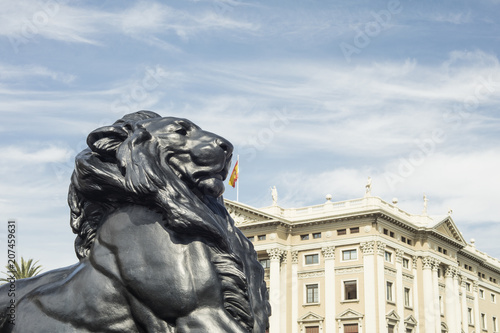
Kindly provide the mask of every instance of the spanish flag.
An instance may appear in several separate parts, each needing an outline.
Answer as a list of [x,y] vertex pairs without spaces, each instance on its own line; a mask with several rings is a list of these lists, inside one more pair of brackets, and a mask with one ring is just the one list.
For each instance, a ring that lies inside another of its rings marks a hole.
[[236,184],[237,179],[238,181],[239,167],[238,169],[239,160],[237,160],[231,175],[228,183],[234,188]]

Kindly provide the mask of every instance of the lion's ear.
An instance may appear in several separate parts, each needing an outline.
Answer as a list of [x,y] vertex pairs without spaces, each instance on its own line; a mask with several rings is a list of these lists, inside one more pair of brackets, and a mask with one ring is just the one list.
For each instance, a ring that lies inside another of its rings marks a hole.
[[87,139],[87,143],[91,150],[97,153],[104,155],[110,156],[114,156],[119,146],[128,138],[129,134],[127,131],[120,126],[104,126],[93,131],[88,135]]

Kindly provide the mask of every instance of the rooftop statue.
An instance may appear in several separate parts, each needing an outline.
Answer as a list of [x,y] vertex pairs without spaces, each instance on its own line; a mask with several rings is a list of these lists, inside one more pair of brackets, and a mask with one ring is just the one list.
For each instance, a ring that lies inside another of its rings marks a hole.
[[57,333],[84,332],[194,332],[265,332],[270,312],[262,265],[258,262],[251,242],[236,228],[223,203],[224,181],[230,168],[233,146],[224,138],[203,130],[188,120],[161,116],[149,111],[141,111],[124,116],[112,125],[99,128],[90,133],[87,139],[88,147],[78,155],[69,190],[68,200],[71,211],[71,227],[76,234],[75,249],[80,263],[16,282],[15,326],[9,323],[7,285],[0,287],[0,332],[8,333],[45,332]]

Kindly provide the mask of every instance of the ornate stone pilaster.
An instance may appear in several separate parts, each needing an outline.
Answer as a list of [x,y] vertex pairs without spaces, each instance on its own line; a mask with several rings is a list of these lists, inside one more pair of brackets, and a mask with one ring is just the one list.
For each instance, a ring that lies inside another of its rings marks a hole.
[[412,267],[415,271],[417,268],[417,264],[418,256],[412,256]]
[[280,261],[285,251],[281,249],[277,248],[273,248],[271,249],[267,249],[267,252],[269,256],[270,260],[278,260]]
[[386,244],[380,241],[377,241],[377,254],[380,256],[384,256],[385,254],[385,252]]
[[402,263],[403,259],[404,251],[399,249],[398,249],[395,250],[396,254],[396,263]]
[[371,241],[367,242],[364,242],[360,244],[360,247],[363,253],[363,255],[369,255],[374,254],[374,249],[375,241]]
[[298,250],[294,250],[290,252],[291,256],[291,264],[292,262],[291,269],[292,273],[291,280],[292,284],[291,287],[292,291],[291,298],[291,307],[292,305],[291,314],[291,323],[292,333],[298,333],[297,321],[298,319],[298,295],[299,291],[298,286]]
[[461,289],[462,295],[461,299],[462,309],[462,329],[464,332],[468,332],[468,321],[467,298],[466,293],[467,295],[467,279],[463,276],[461,276]]
[[473,281],[473,286],[474,306],[474,325],[476,329],[476,332],[479,332],[481,330],[480,315],[479,305],[478,286],[478,281]]
[[434,264],[434,260],[431,256],[422,257],[423,273],[423,281],[424,291],[423,289],[424,297],[424,311],[423,315],[425,326],[424,328],[420,327],[420,329],[427,333],[436,333],[435,328],[435,323],[439,315],[440,314],[436,314],[438,309],[435,309],[434,294],[435,290],[433,280],[433,273],[432,269]]
[[324,257],[325,273],[325,281],[328,281],[325,284],[325,333],[335,333],[335,325],[336,327],[335,318],[336,312],[335,307],[336,299],[335,295],[336,291],[335,288],[336,284],[335,267],[335,246],[322,247],[322,252]]
[[460,330],[459,326],[457,326],[457,313],[456,309],[456,304],[459,300],[458,293],[455,292],[454,277],[456,272],[456,268],[452,266],[448,266],[445,271],[444,278],[445,276],[445,303],[446,319],[448,326],[449,332],[459,332]]
[[[368,241],[360,244],[360,248],[363,253],[363,263],[364,285],[365,309],[365,321],[366,333],[374,333],[378,332],[377,321],[377,306],[376,291],[377,293],[374,276],[378,273],[375,263],[374,249],[375,247],[375,241]],[[339,328],[338,332],[342,332],[342,326],[339,319]]]
[[[385,286],[385,278],[384,259],[386,244],[380,241],[377,241],[377,270],[376,270],[378,285],[378,291],[377,289],[378,297],[378,302],[377,306],[378,314],[378,320],[379,326],[377,332],[382,332],[386,331],[386,317],[385,319],[386,311]],[[369,278],[373,280],[373,275]]]
[[270,318],[270,332],[280,332],[281,318],[281,310],[280,306],[281,302],[281,274],[280,269],[281,259],[285,251],[276,247],[271,249],[267,249],[267,252],[270,258],[270,269],[269,298],[272,309],[272,314]]
[[441,323],[440,316],[442,311],[440,302],[439,297],[440,292],[439,289],[439,284],[438,271],[441,263],[438,259],[434,259],[432,265],[432,277],[433,297],[435,317],[434,326],[435,324],[434,332],[439,333],[441,330]]
[[322,250],[323,255],[325,259],[326,260],[331,259],[335,259],[335,248],[334,246],[331,246],[327,247],[323,247]]
[[[397,291],[395,297],[396,295],[396,305],[397,313],[400,318],[405,318],[404,313],[405,315],[404,308],[404,294],[402,291],[404,290],[403,281],[403,268],[402,266],[404,251],[399,249],[395,249],[396,255],[395,259],[396,273],[396,286],[395,290]],[[401,322],[397,329],[398,333],[405,333],[405,326]]]
[[434,260],[434,259],[428,256],[422,258],[423,269],[429,269],[429,270],[433,268]]
[[291,257],[291,263],[294,264],[298,264],[298,251],[296,250],[292,251],[290,251]]

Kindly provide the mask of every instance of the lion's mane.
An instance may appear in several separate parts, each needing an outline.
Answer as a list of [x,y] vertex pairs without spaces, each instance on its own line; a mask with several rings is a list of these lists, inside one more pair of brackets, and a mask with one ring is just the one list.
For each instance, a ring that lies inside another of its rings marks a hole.
[[[77,236],[75,242],[75,251],[80,260],[89,255],[97,232],[108,214],[119,207],[132,204],[147,206],[161,213],[166,227],[175,232],[199,236],[206,240],[214,250],[213,261],[220,275],[224,292],[225,308],[250,331],[253,325],[252,314],[255,310],[251,308],[249,298],[261,297],[267,292],[261,292],[257,295],[249,296],[249,289],[257,290],[262,287],[250,288],[245,273],[255,269],[243,262],[232,249],[237,243],[254,257],[255,253],[248,240],[238,232],[234,232],[234,223],[224,207],[222,197],[216,198],[209,196],[198,197],[172,170],[161,165],[158,156],[158,143],[142,125],[161,116],[151,111],[140,111],[125,116],[111,125],[96,130],[89,134],[87,141],[89,147],[77,155],[68,195],[68,201],[71,212],[70,223],[73,231]],[[227,237],[232,233],[237,237]],[[262,312],[271,312],[268,308]]]

